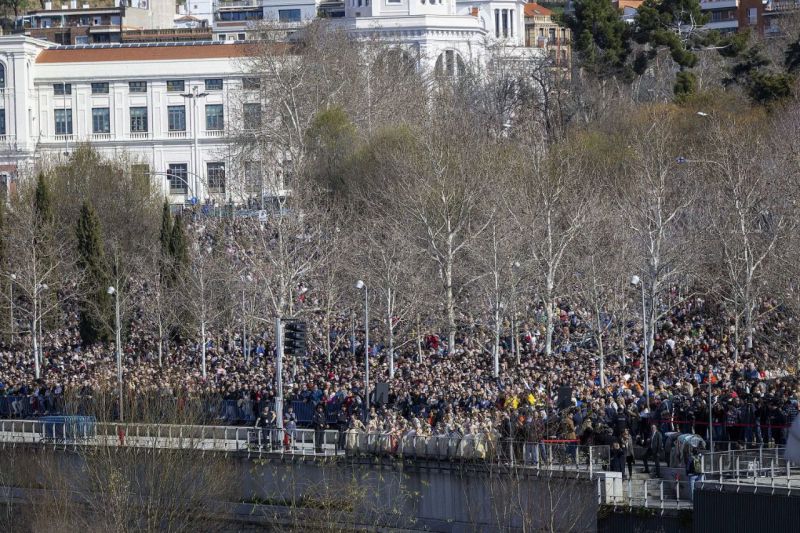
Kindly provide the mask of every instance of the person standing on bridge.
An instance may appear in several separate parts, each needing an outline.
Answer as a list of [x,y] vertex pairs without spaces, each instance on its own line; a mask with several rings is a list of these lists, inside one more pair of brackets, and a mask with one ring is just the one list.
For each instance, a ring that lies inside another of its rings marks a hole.
[[322,447],[324,439],[324,432],[327,426],[326,414],[323,403],[318,403],[312,421],[312,425],[315,432],[314,434],[315,448],[316,453],[322,453]]
[[261,430],[261,447],[271,447],[270,430],[275,427],[276,417],[275,412],[270,409],[269,406],[265,406],[261,415],[257,418],[255,426],[256,428]]

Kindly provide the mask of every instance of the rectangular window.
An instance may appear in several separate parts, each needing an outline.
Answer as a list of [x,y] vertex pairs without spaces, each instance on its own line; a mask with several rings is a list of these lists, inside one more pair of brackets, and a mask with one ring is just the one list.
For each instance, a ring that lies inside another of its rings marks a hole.
[[91,84],[91,88],[92,94],[109,94],[109,82],[95,82]]
[[167,92],[183,92],[185,89],[185,84],[184,80],[167,80],[166,85],[167,83]]
[[206,112],[206,130],[209,131],[224,130],[224,112],[222,104],[209,104],[205,106]]
[[109,108],[92,108],[92,123],[93,133],[110,133],[110,117]]
[[168,106],[168,131],[186,131],[186,124],[185,105],[180,105],[178,106]]
[[245,161],[244,166],[244,181],[247,193],[254,196],[261,194],[263,188],[261,167],[259,161]]
[[55,120],[55,135],[70,135],[73,133],[72,124],[72,109],[56,109],[54,114]]
[[301,22],[301,9],[279,9],[278,12],[279,18],[279,22]]
[[129,93],[147,93],[147,81],[133,81],[129,83]]
[[207,163],[207,178],[209,190],[210,193],[225,193],[225,164],[222,162],[214,162],[212,163]]
[[205,79],[205,91],[221,91],[223,88],[223,79]]
[[261,103],[245,103],[243,107],[243,123],[245,129],[251,130],[260,128],[261,124]]
[[148,112],[147,107],[130,107],[130,129],[131,133],[144,133],[148,132]]
[[748,13],[748,19],[749,25],[756,25],[757,23],[757,8],[749,8]]
[[260,82],[260,78],[256,77],[246,77],[242,79],[242,85],[243,89],[248,90],[255,90],[260,89],[261,84]]
[[170,164],[167,173],[169,184],[170,194],[186,194],[188,189],[188,164]]
[[54,95],[71,95],[71,84],[67,83],[57,83],[53,85],[54,89]]
[[5,110],[6,109],[0,108],[0,136],[5,136],[6,134],[6,123]]

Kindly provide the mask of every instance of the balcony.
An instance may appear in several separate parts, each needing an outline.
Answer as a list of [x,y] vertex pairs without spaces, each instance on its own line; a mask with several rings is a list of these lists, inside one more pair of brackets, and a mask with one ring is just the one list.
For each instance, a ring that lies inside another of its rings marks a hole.
[[739,20],[735,19],[720,21],[710,22],[703,26],[704,29],[709,30],[736,30],[738,27],[738,21]]
[[74,140],[74,135],[72,134],[56,134],[54,137],[54,141],[57,142],[69,142]]
[[738,7],[739,1],[737,0],[703,0],[699,3],[702,10],[736,9]]
[[107,141],[112,139],[110,138],[112,138],[110,133],[93,133],[91,137],[92,142],[93,141]]
[[207,130],[202,133],[203,138],[204,137],[223,137],[224,135],[224,130]]
[[169,131],[168,134],[168,138],[173,139],[178,139],[187,138],[187,132],[185,131]]
[[800,0],[769,0],[765,5],[764,10],[768,13],[773,12],[777,12],[790,11],[800,9]]
[[128,137],[130,138],[128,139],[142,140],[150,138],[150,132],[130,132]]
[[0,151],[6,151],[11,149],[14,147],[16,139],[15,135],[4,134],[0,136]]
[[216,9],[235,8],[241,8],[260,7],[260,0],[217,0],[214,2]]

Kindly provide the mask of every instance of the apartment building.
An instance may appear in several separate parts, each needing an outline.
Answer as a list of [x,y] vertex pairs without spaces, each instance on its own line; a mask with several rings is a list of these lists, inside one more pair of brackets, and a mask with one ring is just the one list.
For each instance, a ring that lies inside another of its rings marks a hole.
[[571,33],[570,29],[559,25],[553,18],[553,11],[533,2],[525,5],[524,11],[525,17],[525,46],[532,47],[545,50],[555,65],[569,67],[571,60]]
[[0,112],[0,172],[6,179],[12,178],[39,158],[44,161],[71,153],[80,142],[91,142],[98,151],[109,156],[124,153],[139,162],[140,170],[149,173],[173,203],[181,203],[190,199],[227,201],[240,199],[228,185],[228,177],[234,168],[228,142],[230,116],[242,114],[240,94],[244,79],[240,62],[249,52],[246,44],[206,42],[61,46],[24,36],[0,36],[0,83],[2,87],[2,108]]
[[135,30],[172,28],[175,9],[175,0],[114,0],[110,1],[84,0],[80,3],[76,0],[57,4],[50,0],[44,2],[44,9],[29,11],[16,21],[17,30],[33,37],[46,40],[62,45],[109,43],[121,42],[123,31],[130,29]]

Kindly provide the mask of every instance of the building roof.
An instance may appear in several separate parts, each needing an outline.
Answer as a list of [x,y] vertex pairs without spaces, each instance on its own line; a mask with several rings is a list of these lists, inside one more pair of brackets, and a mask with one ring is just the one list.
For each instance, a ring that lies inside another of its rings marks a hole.
[[613,4],[617,7],[617,9],[623,10],[626,8],[631,8],[636,10],[640,7],[644,0],[614,0]]
[[113,45],[92,45],[58,46],[43,50],[36,58],[36,63],[72,63],[95,62],[143,61],[226,58],[245,57],[254,54],[256,49],[252,44],[238,42],[222,43],[206,41],[194,42],[144,43]]
[[527,17],[534,17],[539,16],[543,17],[552,15],[552,11],[542,6],[535,2],[531,2],[526,4],[524,8],[524,15]]

